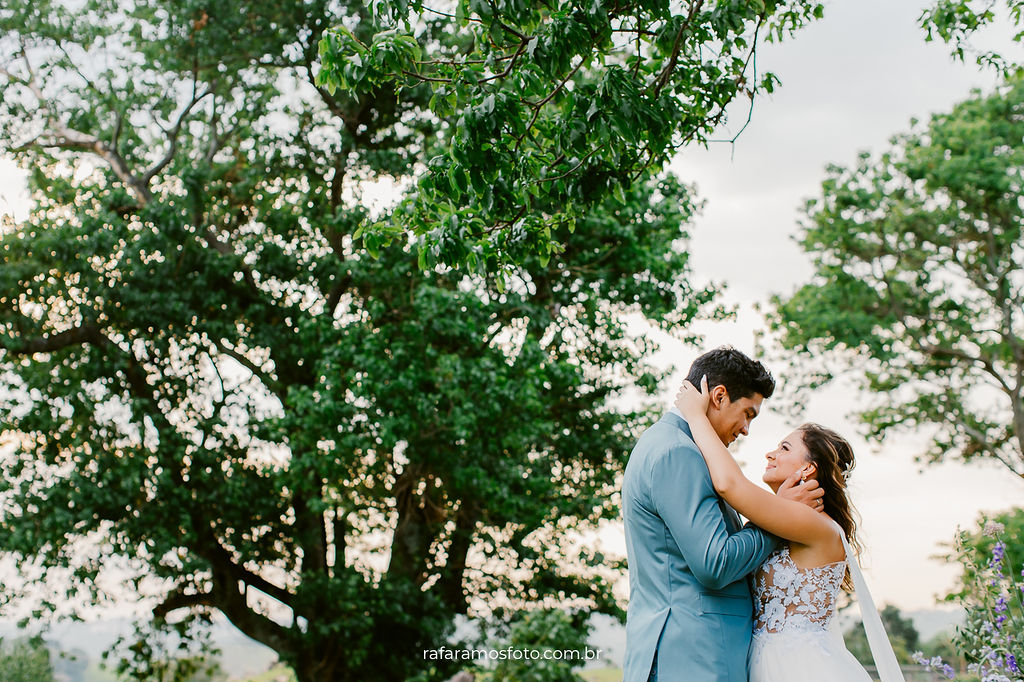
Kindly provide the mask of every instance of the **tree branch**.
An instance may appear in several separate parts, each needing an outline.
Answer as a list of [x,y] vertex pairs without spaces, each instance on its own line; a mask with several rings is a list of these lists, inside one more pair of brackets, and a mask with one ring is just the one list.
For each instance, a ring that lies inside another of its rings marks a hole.
[[519,59],[525,51],[531,39],[531,37],[516,33],[516,35],[520,38],[520,42],[514,53],[502,57],[502,60],[508,59],[509,63],[503,71],[488,77],[480,79],[479,83],[487,82],[495,80],[499,80],[508,76],[514,68]]
[[210,561],[214,569],[221,571],[226,575],[230,576],[233,581],[238,581],[257,589],[285,605],[290,607],[294,595],[285,588],[277,585],[257,574],[247,569],[235,560],[231,552],[222,545],[213,534],[213,530],[204,528],[202,532],[200,554]]
[[287,629],[268,618],[252,610],[248,605],[244,587],[240,587],[230,574],[215,568],[213,572],[214,589],[212,593],[216,602],[216,607],[240,630],[248,636],[268,646],[278,652],[292,651],[291,639],[287,634]]
[[598,145],[584,156],[580,161],[567,171],[559,175],[539,179],[533,182],[540,183],[560,180],[570,176],[582,167],[585,162],[592,156],[599,151],[603,149],[604,145]]
[[32,355],[38,353],[49,353],[72,346],[86,343],[101,344],[105,339],[102,334],[99,326],[93,323],[87,323],[80,326],[42,337],[25,340],[19,345],[15,345],[10,341],[3,341],[3,348],[14,355]]
[[514,151],[518,152],[521,144],[527,136],[537,120],[543,107],[551,101],[565,86],[568,82],[578,71],[582,66],[585,60],[581,57],[580,62],[574,67],[570,71],[544,99],[535,104],[530,104],[534,109],[534,114],[522,134],[517,140]]
[[177,151],[180,132],[189,113],[200,101],[212,93],[208,87],[202,94],[197,94],[198,82],[198,72],[193,70],[192,96],[190,100],[180,113],[170,131],[165,131],[168,138],[168,148],[164,156],[149,170],[143,174],[141,181],[148,186],[149,182],[172,161]]
[[1013,462],[1008,460],[998,449],[990,443],[987,435],[971,426],[960,416],[954,412],[950,411],[956,423],[983,451],[988,452],[990,456],[1005,466],[1005,467],[1019,476],[1024,477],[1024,473],[1017,470]]
[[146,183],[132,173],[125,160],[115,149],[97,137],[72,129],[61,122],[56,112],[38,83],[24,47],[21,46],[21,55],[29,75],[25,78],[20,78],[1,66],[0,73],[9,79],[22,84],[32,92],[52,131],[53,137],[45,140],[42,135],[34,139],[28,146],[85,151],[93,153],[105,160],[117,177],[133,189],[141,203],[148,203],[153,197]]
[[654,97],[658,96],[663,88],[668,82],[672,72],[675,70],[682,47],[684,37],[692,22],[704,4],[704,0],[698,0],[691,5],[689,14],[677,32],[669,59],[656,80],[654,84]]
[[993,377],[999,384],[1003,391],[1009,395],[1013,396],[1013,391],[995,367],[993,363],[989,358],[977,357],[959,349],[942,347],[926,343],[920,343],[920,350],[927,355],[934,358],[956,358],[982,367],[986,373]]
[[217,349],[240,364],[269,389],[279,398],[284,401],[286,393],[284,386],[279,381],[268,374],[243,354],[232,348],[223,340],[216,340],[215,345]]
[[160,618],[165,618],[170,613],[176,610],[183,608],[191,609],[197,606],[216,606],[213,593],[186,593],[182,591],[185,587],[179,587],[169,593],[163,601],[152,609],[153,617]]

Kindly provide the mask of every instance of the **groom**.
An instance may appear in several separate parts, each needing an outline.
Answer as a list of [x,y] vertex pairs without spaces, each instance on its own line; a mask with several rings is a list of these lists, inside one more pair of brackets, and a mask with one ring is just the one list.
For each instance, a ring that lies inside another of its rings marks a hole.
[[[642,434],[630,456],[624,475],[622,498],[630,582],[624,682],[747,682],[747,653],[751,639],[753,608],[748,577],[776,547],[777,539],[752,525],[742,526],[738,514],[716,495],[706,464],[692,438],[690,427],[675,408]],[[721,347],[701,355],[691,366],[687,379],[696,386],[706,374],[711,394],[707,417],[726,446],[747,431],[776,384],[763,365],[731,347]],[[781,487],[777,494],[814,506],[823,493],[814,482],[799,487],[795,476]]]

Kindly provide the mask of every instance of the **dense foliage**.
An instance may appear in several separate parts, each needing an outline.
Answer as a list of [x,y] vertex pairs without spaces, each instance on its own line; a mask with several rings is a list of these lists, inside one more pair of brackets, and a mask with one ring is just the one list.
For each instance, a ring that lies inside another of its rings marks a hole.
[[[622,194],[689,142],[703,142],[722,120],[729,102],[772,90],[778,79],[757,69],[756,50],[760,41],[779,39],[823,13],[821,3],[804,0],[733,2],[646,0],[527,2],[520,0],[463,0],[435,3],[400,0],[371,3],[378,13],[374,32],[341,24],[327,32],[320,46],[323,66],[317,81],[331,90],[362,98],[382,88],[396,93],[401,102],[422,91],[432,117],[445,121],[438,130],[446,148],[419,158],[425,172],[406,202],[385,220],[368,223],[361,233],[368,247],[413,233],[424,264],[442,263],[511,275],[525,256],[559,257],[578,221],[598,205],[627,203]],[[455,27],[459,40],[441,44],[431,28],[439,23]]]
[[933,116],[927,125],[894,139],[892,149],[876,156],[863,154],[852,168],[830,167],[819,198],[808,202],[801,244],[814,261],[815,278],[791,296],[777,300],[773,323],[785,347],[814,360],[821,371],[811,383],[826,381],[845,368],[854,368],[861,384],[878,397],[877,405],[862,414],[872,434],[880,437],[895,426],[934,428],[935,437],[927,454],[930,459],[989,457],[1020,476],[1024,475],[1024,206],[1020,200],[1024,170],[1024,81],[1016,77],[989,95],[975,94],[948,113]]

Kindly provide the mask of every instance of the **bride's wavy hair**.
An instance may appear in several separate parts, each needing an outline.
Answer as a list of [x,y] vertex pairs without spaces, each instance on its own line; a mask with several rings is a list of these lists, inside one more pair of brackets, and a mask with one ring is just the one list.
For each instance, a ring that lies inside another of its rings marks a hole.
[[[855,465],[853,449],[847,440],[834,431],[814,423],[806,423],[797,428],[801,433],[811,461],[816,465],[818,485],[824,490],[824,512],[840,526],[855,554],[860,554],[861,547],[856,536],[858,516],[848,496],[847,483],[851,472]],[[843,582],[843,588],[848,591],[853,590],[852,579],[848,569]]]

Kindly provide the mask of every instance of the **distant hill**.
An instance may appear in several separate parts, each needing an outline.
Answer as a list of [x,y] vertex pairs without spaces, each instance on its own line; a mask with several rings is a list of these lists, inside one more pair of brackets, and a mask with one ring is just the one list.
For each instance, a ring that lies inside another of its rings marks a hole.
[[938,634],[944,632],[952,633],[956,626],[963,623],[965,614],[962,608],[944,608],[942,609],[930,609],[904,612],[904,615],[912,619],[922,641],[926,641]]

